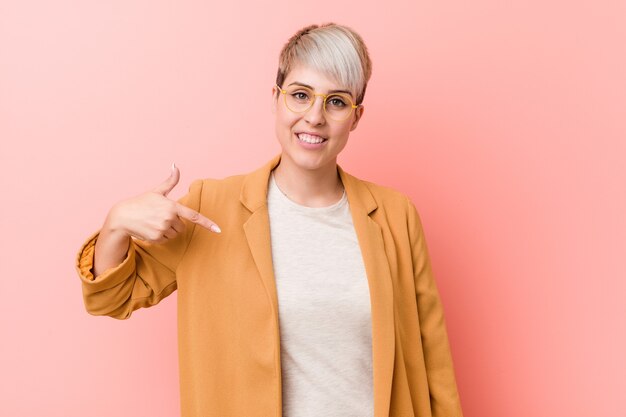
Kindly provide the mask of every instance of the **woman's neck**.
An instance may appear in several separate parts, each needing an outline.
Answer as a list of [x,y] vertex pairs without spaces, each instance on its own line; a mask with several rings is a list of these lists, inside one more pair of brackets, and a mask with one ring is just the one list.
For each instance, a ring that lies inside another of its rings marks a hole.
[[285,158],[281,158],[279,165],[274,168],[274,178],[279,189],[291,200],[299,204],[310,207],[325,207],[334,204],[342,197],[343,191],[343,186],[337,168],[336,162],[327,166],[314,170],[303,169],[292,163],[289,163]]

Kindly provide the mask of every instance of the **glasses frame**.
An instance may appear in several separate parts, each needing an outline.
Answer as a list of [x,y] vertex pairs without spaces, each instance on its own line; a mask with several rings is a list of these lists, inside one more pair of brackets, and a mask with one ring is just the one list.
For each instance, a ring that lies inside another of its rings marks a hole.
[[[290,108],[287,102],[287,90],[283,89],[277,84],[274,84],[283,95],[285,105],[287,109],[294,113],[304,113],[311,109],[316,101],[316,97],[319,96],[323,97],[323,110],[325,115],[330,119],[339,122],[347,120],[353,113],[355,109],[361,106],[361,104],[355,104],[350,96],[344,93],[331,93],[329,94],[317,93],[313,90],[307,87],[299,86],[300,89],[306,90],[311,92],[313,98],[309,106],[305,109],[301,111],[296,111]],[[327,98],[333,96],[339,96],[347,98],[351,107],[350,111],[346,117],[342,119],[335,119],[329,115],[326,109]]]

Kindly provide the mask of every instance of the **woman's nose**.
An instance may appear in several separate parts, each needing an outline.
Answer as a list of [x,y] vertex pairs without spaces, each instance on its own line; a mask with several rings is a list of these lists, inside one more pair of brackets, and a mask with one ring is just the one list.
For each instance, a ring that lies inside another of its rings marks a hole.
[[314,101],[310,108],[306,111],[305,116],[305,120],[312,124],[317,124],[321,123],[325,121],[325,116],[323,107],[324,105],[324,98],[320,96],[315,96]]

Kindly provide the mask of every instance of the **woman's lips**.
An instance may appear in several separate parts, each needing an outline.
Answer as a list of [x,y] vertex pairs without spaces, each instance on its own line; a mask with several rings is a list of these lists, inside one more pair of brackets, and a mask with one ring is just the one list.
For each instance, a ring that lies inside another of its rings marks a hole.
[[295,134],[296,138],[299,144],[303,147],[307,149],[317,149],[323,147],[328,141],[329,140],[325,139],[321,142],[315,143],[310,143],[300,139],[299,134]]

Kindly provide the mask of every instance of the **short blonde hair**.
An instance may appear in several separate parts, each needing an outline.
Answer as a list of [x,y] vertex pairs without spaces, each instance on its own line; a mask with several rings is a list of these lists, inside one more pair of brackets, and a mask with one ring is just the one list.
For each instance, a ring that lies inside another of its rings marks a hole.
[[282,48],[279,58],[279,65],[276,80],[276,84],[281,87],[290,70],[298,64],[304,65],[312,68],[335,80],[350,91],[356,99],[356,104],[361,104],[364,98],[366,88],[372,72],[372,65],[367,48],[361,36],[349,27],[337,24],[331,22],[319,25],[314,24],[304,27],[296,32]]

